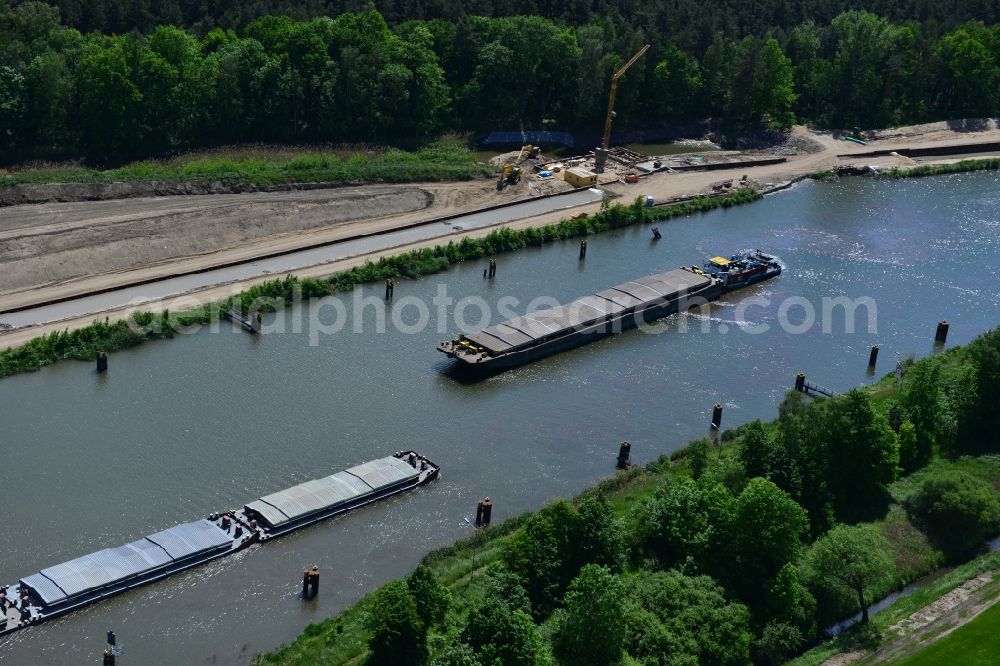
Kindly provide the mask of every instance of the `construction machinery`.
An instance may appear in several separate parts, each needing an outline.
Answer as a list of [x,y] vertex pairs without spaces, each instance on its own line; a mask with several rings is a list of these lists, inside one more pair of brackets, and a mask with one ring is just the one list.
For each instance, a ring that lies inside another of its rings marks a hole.
[[508,184],[517,184],[521,179],[524,172],[521,167],[511,164],[503,164],[500,168],[500,174],[497,181],[496,187],[497,191],[502,191]]
[[524,144],[514,163],[508,163],[500,165],[500,173],[497,182],[497,191],[503,190],[508,185],[517,184],[522,178],[524,174],[524,170],[520,165],[529,158],[533,159],[539,156],[540,147],[529,144]]
[[540,151],[540,147],[527,144],[522,147],[516,162],[513,164],[518,165],[528,158],[536,158]]
[[595,152],[595,171],[602,174],[607,160],[612,122],[616,115],[614,109],[618,81],[633,64],[650,48],[650,44],[646,44],[638,51],[621,67],[613,73],[611,80],[608,108],[601,145]]

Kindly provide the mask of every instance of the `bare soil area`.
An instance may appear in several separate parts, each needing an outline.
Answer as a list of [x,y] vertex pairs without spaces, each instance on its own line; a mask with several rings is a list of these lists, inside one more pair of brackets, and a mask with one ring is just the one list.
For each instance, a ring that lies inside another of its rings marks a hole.
[[872,138],[877,141],[951,141],[963,137],[973,137],[980,138],[985,134],[998,130],[997,119],[963,119],[930,123],[871,131]]
[[87,183],[26,183],[0,189],[0,207],[24,204],[58,202],[96,201],[129,198],[188,195],[233,194],[256,192],[271,192],[319,189],[329,189],[331,185],[322,183],[312,184],[308,183],[266,186],[243,184],[234,185],[220,182],[197,182],[185,183],[150,181],[145,182]]
[[0,218],[0,271],[3,291],[11,291],[63,281],[95,273],[116,272],[142,264],[154,263],[177,257],[206,254],[273,235],[305,231],[319,227],[338,226],[382,215],[398,214],[427,209],[434,202],[434,194],[417,187],[376,186],[302,193],[292,201],[268,195],[222,195],[190,202],[187,197],[153,200],[119,200],[95,203],[88,206],[69,204],[46,204],[8,208]]
[[[750,183],[765,193],[776,190],[815,173],[835,170],[839,165],[850,164],[883,168],[908,168],[918,164],[914,159],[901,155],[861,156],[872,151],[893,151],[910,148],[929,148],[941,146],[959,146],[1000,141],[1000,130],[993,121],[983,121],[981,130],[954,129],[950,126],[967,127],[958,122],[943,122],[877,132],[867,146],[838,139],[831,132],[811,130],[797,125],[782,142],[766,149],[758,148],[747,152],[756,156],[777,155],[787,156],[786,162],[750,167],[735,166],[727,171],[692,171],[650,176],[633,185],[611,184],[608,190],[626,197],[651,195],[660,201],[712,192],[714,186],[746,175]],[[920,158],[919,164],[949,163],[972,155],[944,155]],[[991,151],[974,155],[980,157],[998,154]]]
[[0,311],[49,298],[113,287],[116,282],[125,283],[185,272],[361,234],[373,233],[567,187],[566,183],[523,184],[498,194],[492,181],[480,181],[405,185],[375,185],[268,193],[189,195],[11,206],[0,210]]

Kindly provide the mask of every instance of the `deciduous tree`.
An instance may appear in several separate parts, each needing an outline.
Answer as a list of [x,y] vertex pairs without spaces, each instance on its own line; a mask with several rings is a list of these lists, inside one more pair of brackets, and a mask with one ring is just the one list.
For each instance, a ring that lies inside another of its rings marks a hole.
[[726,571],[734,589],[740,591],[742,599],[760,602],[772,581],[785,565],[795,560],[802,546],[802,539],[808,531],[808,518],[804,509],[772,482],[762,478],[750,479],[747,486],[735,501],[732,520],[727,539],[732,560]]
[[845,588],[855,596],[863,623],[867,623],[869,618],[868,607],[872,600],[868,594],[871,589],[893,575],[894,565],[888,553],[889,544],[875,526],[867,525],[847,526],[838,524],[812,546],[807,556],[807,564],[818,578],[828,584]]
[[441,623],[448,611],[451,601],[451,594],[437,579],[427,566],[420,565],[406,579],[407,588],[414,601],[421,620],[427,628]]
[[729,534],[730,526],[735,518],[733,497],[725,487],[706,479],[698,482],[682,477],[671,480],[650,499],[637,508],[632,518],[634,538],[668,567],[683,563],[689,558],[703,570],[712,570],[714,562],[726,559],[721,553]]
[[724,589],[708,576],[689,577],[674,571],[653,573],[645,571],[630,575],[626,580],[628,604],[626,615],[628,629],[626,641],[627,652],[642,663],[657,664],[664,663],[664,655],[674,664],[701,664],[734,665],[749,663],[752,634],[749,627],[750,615],[745,605],[727,601]]
[[420,618],[416,604],[408,589],[406,582],[402,580],[396,580],[385,585],[375,593],[365,624],[371,634],[368,645],[369,651],[367,663],[373,666],[419,666],[426,662],[428,655],[426,640],[426,628]]
[[24,76],[10,66],[0,66],[0,144],[6,147],[15,145],[23,139],[24,125],[24,114],[26,105]]
[[583,567],[568,589],[563,602],[564,608],[557,612],[553,619],[552,643],[554,652],[561,663],[571,665],[587,663],[596,666],[610,666],[619,662],[623,652],[626,626],[624,617],[625,593],[623,583],[605,567],[590,564]]
[[541,644],[537,629],[530,615],[519,609],[513,609],[495,598],[488,598],[470,613],[467,623],[461,634],[461,640],[469,645],[483,664],[499,663],[505,666],[535,666],[538,662],[538,657]]
[[842,519],[855,519],[860,515],[868,515],[876,508],[884,505],[888,486],[896,478],[899,462],[899,454],[897,438],[884,417],[874,406],[868,392],[855,389],[836,400],[825,401],[822,406],[820,431],[827,447],[827,482],[838,516]]

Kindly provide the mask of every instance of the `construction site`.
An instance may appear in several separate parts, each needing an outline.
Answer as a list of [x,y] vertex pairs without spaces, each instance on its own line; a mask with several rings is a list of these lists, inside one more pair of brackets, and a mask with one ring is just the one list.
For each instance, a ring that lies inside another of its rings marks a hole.
[[[786,156],[749,154],[741,151],[714,151],[710,153],[695,152],[664,155],[647,154],[628,147],[611,145],[612,124],[616,117],[615,105],[619,79],[651,48],[649,43],[640,49],[623,65],[612,74],[601,144],[586,153],[563,158],[545,157],[540,146],[525,144],[518,150],[499,155],[491,160],[498,173],[496,185],[497,192],[524,183],[530,194],[534,186],[561,180],[573,188],[595,187],[616,183],[627,185],[639,184],[652,174],[699,170],[708,171],[779,164],[786,161]],[[722,179],[712,184],[711,191],[705,194],[724,194],[735,187],[756,185],[745,175],[734,185],[733,179]],[[663,203],[689,198],[682,194]]]
[[[780,164],[787,161],[787,157],[750,155],[740,151],[716,151],[709,153],[686,153],[666,155],[648,155],[626,147],[611,147],[606,150],[605,166],[602,172],[597,171],[597,150],[577,156],[560,158],[547,158],[538,146],[525,145],[520,151],[514,151],[493,158],[492,162],[498,169],[497,191],[502,191],[509,187],[523,182],[539,184],[562,180],[572,188],[590,187],[615,183],[626,185],[639,184],[652,174],[664,173],[669,174],[690,171],[708,171],[734,169]],[[721,179],[715,192],[732,186],[731,179]]]

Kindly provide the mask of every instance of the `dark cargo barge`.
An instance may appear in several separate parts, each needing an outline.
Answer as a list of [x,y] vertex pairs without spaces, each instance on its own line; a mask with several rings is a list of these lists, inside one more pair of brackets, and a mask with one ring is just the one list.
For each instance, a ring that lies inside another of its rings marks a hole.
[[0,587],[0,636],[69,612],[127,590],[144,585],[245,548],[253,543],[266,541],[311,524],[411,489],[436,479],[440,471],[438,466],[413,451],[402,451],[391,456],[379,459],[263,497],[238,509],[209,516],[205,519],[176,526],[120,547],[106,549],[45,569],[19,580],[17,584]]
[[685,267],[637,279],[557,307],[530,313],[438,345],[437,350],[458,361],[457,369],[475,374],[491,374],[531,362],[547,356],[577,347],[607,336],[647,324],[679,311],[693,308],[715,300],[725,293],[777,276],[783,268],[776,259],[757,250],[740,253],[729,258],[713,257],[703,268]]

